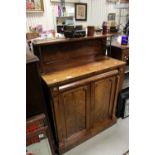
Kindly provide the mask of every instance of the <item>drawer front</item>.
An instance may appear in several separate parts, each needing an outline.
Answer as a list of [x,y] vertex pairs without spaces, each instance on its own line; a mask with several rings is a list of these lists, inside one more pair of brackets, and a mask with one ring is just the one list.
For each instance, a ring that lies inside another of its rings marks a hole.
[[65,91],[69,89],[78,87],[84,85],[88,84],[94,81],[104,78],[113,76],[118,74],[118,70],[114,70],[104,73],[96,75],[95,75],[91,77],[76,81],[77,82],[74,82],[60,86],[59,87],[59,93]]

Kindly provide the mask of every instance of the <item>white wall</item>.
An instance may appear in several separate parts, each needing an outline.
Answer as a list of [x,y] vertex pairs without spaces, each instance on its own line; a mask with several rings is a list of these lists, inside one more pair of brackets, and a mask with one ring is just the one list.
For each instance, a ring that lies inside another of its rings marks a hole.
[[[118,24],[119,16],[119,9],[115,9],[115,7],[114,9],[115,3],[109,3],[105,0],[81,0],[81,2],[84,2],[88,4],[88,18],[87,23],[88,25],[92,25],[101,26],[103,22],[103,21],[107,21],[108,12],[109,13],[116,13],[116,21]],[[128,9],[122,9],[122,12],[121,23],[125,24],[126,22],[126,16],[128,13]]]
[[[87,3],[87,21],[79,22],[74,23],[77,24],[81,24],[85,26],[90,25],[101,26],[103,21],[107,20],[107,17],[108,13],[116,13],[116,21],[118,21],[119,10],[118,9],[114,9],[114,5],[116,4],[107,3],[106,0],[79,0],[82,2]],[[35,26],[39,24],[43,25],[43,29],[46,30],[52,29],[56,28],[56,19],[57,13],[56,15],[58,3],[51,3],[50,0],[44,0],[44,12],[42,13],[27,13],[26,16],[27,17],[26,19],[27,31],[29,31],[29,26]],[[72,9],[74,9],[74,4],[72,3],[66,3],[66,6],[67,10]],[[128,10],[124,9],[122,11],[122,16],[126,15],[128,12]],[[124,17],[121,18],[121,23],[126,23],[126,18]]]
[[[43,0],[44,2],[44,12],[28,13],[26,13],[26,24],[27,32],[29,31],[29,27],[32,26],[32,27],[38,25],[43,25],[43,29],[46,30],[52,29],[56,28],[56,21],[57,11],[58,3],[52,2],[51,4],[50,0]],[[66,7],[67,10],[74,9],[74,4],[72,3],[68,3],[67,2]]]
[[44,2],[44,12],[28,13],[26,13],[26,21],[27,31],[29,31],[29,26],[33,26],[32,27],[40,24],[43,25],[44,30],[45,29],[49,29],[54,27],[53,18],[52,20],[53,14],[53,13],[51,5],[50,0],[43,0]]

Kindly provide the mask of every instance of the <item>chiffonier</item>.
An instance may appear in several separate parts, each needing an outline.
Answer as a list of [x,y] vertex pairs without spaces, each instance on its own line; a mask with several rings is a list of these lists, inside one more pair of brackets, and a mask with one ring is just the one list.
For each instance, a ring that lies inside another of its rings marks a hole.
[[61,154],[67,151],[100,132],[117,122],[116,121],[115,110],[116,108],[117,96],[122,84],[123,80],[124,70],[125,66],[125,62],[118,60],[105,56],[106,50],[106,43],[107,37],[112,36],[109,34],[104,35],[89,37],[70,39],[42,40],[38,40],[33,43],[34,54],[37,55],[40,60],[39,65],[40,74],[41,76],[49,114],[51,122],[55,135],[54,139],[55,143],[55,149],[58,154]]

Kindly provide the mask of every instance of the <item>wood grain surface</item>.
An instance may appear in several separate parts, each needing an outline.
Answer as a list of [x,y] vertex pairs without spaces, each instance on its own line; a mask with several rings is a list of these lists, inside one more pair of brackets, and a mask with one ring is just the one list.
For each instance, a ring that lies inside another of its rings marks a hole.
[[80,77],[90,75],[88,76],[95,75],[100,72],[104,72],[108,70],[116,68],[124,65],[125,63],[121,61],[108,57],[101,57],[103,58],[99,61],[95,61],[91,63],[84,65],[71,68],[63,70],[56,72],[51,73],[43,75],[42,76],[43,80],[47,83],[46,84],[50,86],[51,85],[64,83],[62,82],[66,81],[71,80],[75,78],[79,78]]

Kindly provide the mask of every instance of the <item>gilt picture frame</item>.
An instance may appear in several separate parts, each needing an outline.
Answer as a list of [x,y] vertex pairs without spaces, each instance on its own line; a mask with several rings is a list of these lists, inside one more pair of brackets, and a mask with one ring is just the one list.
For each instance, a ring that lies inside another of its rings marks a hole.
[[43,12],[44,11],[44,7],[43,0],[26,0],[26,12]]
[[87,21],[87,3],[75,3],[75,20],[78,21]]

